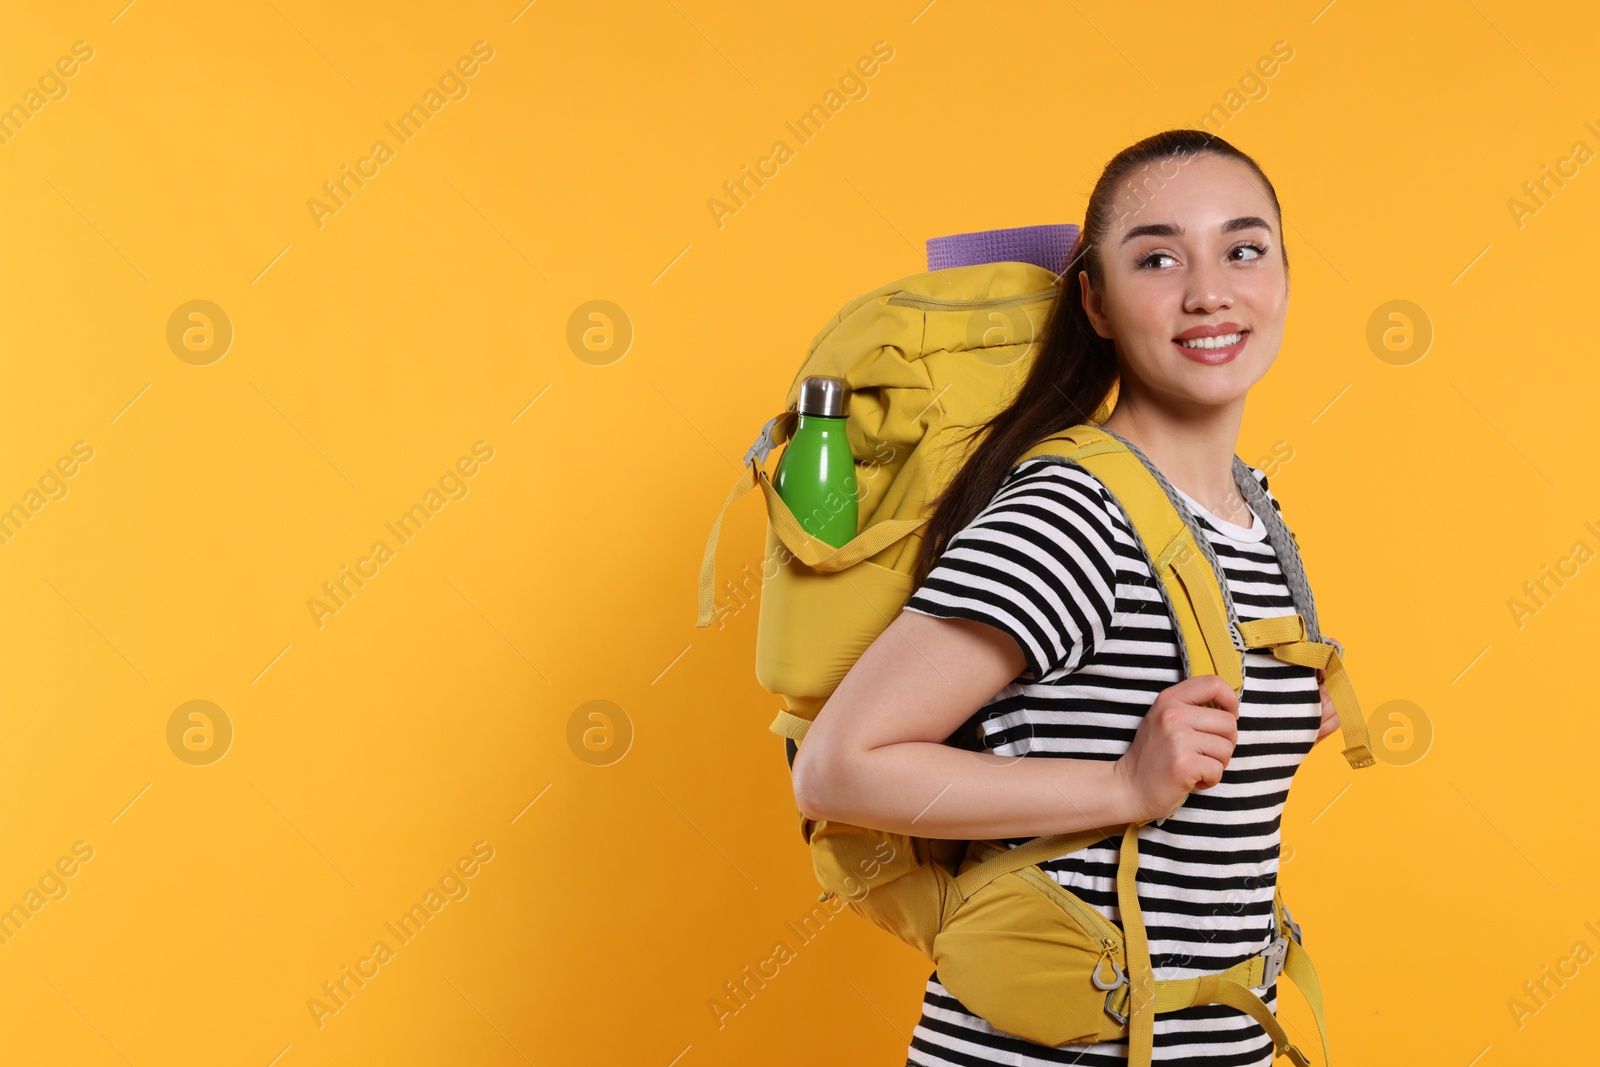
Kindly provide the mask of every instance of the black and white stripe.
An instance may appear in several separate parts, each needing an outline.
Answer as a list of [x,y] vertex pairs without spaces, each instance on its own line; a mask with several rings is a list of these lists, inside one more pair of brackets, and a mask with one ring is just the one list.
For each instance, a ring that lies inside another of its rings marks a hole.
[[[998,754],[1117,759],[1127,750],[1144,713],[1160,691],[1180,681],[1181,662],[1170,619],[1128,517],[1099,480],[1079,466],[1038,458],[1017,466],[978,517],[955,536],[905,608],[928,615],[974,619],[999,627],[1019,642],[1027,664],[1024,673],[980,709],[972,723],[979,745]],[[1294,772],[1315,741],[1321,715],[1316,672],[1252,650],[1245,655],[1238,740],[1221,782],[1193,794],[1162,824],[1141,827],[1137,884],[1157,979],[1184,978],[1219,971],[1264,949],[1273,938],[1271,905],[1277,874],[1281,815]],[[999,1031],[967,1010],[939,984],[937,972],[929,978],[908,1065],[1112,1065],[1126,1061],[1127,1040],[1051,1049]],[[1271,1067],[1271,1042],[1261,1027],[1241,1011],[1213,1003],[1156,1016],[1154,1059],[1209,1067]],[[1191,502],[1223,569],[1240,621],[1294,613],[1295,606],[1260,518],[1249,531],[1219,520]],[[1120,926],[1116,901],[1117,839],[1041,865],[1051,876]],[[1275,1010],[1277,985],[1255,991]],[[1251,473],[1266,490],[1266,475],[1252,466]]]

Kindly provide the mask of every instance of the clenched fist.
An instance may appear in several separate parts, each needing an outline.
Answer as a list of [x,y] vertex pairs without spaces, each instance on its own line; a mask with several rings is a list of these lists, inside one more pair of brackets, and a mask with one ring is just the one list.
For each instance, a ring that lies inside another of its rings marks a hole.
[[1160,692],[1142,720],[1128,751],[1115,763],[1115,771],[1127,794],[1132,820],[1143,821],[1164,817],[1177,808],[1189,793],[1218,783],[1231,757],[1237,738],[1239,696],[1219,675],[1194,675]]

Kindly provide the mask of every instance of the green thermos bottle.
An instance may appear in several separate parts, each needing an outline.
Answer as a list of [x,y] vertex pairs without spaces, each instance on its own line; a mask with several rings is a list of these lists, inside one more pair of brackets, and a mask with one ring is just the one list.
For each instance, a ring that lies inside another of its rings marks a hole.
[[797,403],[798,423],[780,458],[773,482],[774,488],[807,532],[836,548],[856,537],[858,526],[858,503],[854,458],[845,430],[850,388],[843,378],[811,375],[802,381]]

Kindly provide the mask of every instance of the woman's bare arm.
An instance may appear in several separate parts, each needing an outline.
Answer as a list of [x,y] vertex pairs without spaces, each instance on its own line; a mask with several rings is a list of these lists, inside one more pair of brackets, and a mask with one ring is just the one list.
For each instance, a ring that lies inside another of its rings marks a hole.
[[985,623],[903,611],[858,659],[819,713],[798,750],[792,775],[798,808],[806,816],[930,838],[977,839],[1034,836],[1104,827],[1110,832],[1142,812],[1119,760],[1001,757],[954,748],[941,743],[1025,668],[1024,656],[1013,637]]

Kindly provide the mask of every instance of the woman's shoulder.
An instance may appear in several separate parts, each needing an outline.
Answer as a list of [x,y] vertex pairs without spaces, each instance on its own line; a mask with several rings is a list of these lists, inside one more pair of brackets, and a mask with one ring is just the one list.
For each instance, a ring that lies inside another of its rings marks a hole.
[[994,497],[994,504],[1003,505],[1009,500],[1048,497],[1058,500],[1098,528],[1108,543],[1121,544],[1129,542],[1134,533],[1131,521],[1114,495],[1098,477],[1085,467],[1064,457],[1038,456],[1016,465],[1008,473]]
[[904,605],[907,610],[943,617],[960,617],[985,622],[1011,635],[1022,650],[1026,664],[1023,680],[1039,680],[1059,671],[1073,671],[1105,639],[1122,602],[1133,548],[1118,527],[1114,504],[1099,481],[1079,466],[1030,460],[1011,469],[983,509],[950,537],[922,584]]
[[1036,456],[1014,466],[1002,481],[998,495],[1026,488],[1052,487],[1086,502],[1106,507],[1113,512],[1118,511],[1115,498],[1101,480],[1087,468],[1065,457],[1051,456]]

